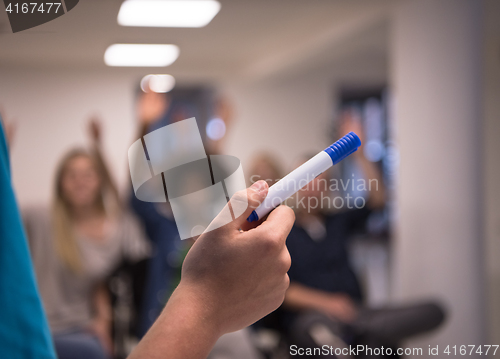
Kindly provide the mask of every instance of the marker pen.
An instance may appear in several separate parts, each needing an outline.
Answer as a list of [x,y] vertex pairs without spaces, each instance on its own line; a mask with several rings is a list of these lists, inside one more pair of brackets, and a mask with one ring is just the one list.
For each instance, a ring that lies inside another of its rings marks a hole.
[[247,219],[248,222],[253,222],[262,218],[284,201],[326,170],[357,150],[361,143],[360,139],[354,132],[350,132],[328,147],[300,166],[269,188],[267,196],[258,208],[256,208]]

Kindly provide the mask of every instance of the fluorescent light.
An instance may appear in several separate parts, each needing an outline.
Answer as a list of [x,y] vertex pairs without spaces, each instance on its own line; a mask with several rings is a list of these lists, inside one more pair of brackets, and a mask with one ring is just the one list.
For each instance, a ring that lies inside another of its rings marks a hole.
[[143,67],[163,67],[172,64],[177,58],[179,54],[179,49],[176,45],[166,44],[113,44],[107,48],[104,57],[105,65],[112,66]]
[[118,23],[123,26],[162,27],[204,27],[212,20],[219,11],[221,6],[219,2],[214,0],[127,0],[122,3],[118,16]]
[[166,74],[151,74],[143,77],[141,81],[141,89],[145,92],[150,92],[150,91],[158,93],[164,93],[168,92],[174,88],[175,84],[175,80],[173,76]]

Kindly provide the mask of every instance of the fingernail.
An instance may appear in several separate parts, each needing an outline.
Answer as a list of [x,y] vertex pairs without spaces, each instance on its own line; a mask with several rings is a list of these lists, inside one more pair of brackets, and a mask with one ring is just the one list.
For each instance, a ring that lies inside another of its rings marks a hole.
[[261,192],[267,189],[267,187],[268,187],[266,182],[262,180],[260,180],[252,184],[251,188],[256,192]]

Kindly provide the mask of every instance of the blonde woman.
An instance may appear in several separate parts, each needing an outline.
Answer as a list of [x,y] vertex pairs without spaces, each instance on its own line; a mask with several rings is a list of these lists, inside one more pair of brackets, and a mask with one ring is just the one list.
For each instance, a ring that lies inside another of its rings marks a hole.
[[60,359],[97,358],[109,358],[112,353],[111,326],[111,306],[104,282],[112,271],[125,259],[135,261],[146,257],[149,250],[141,228],[135,218],[121,210],[116,192],[110,182],[101,159],[81,149],[75,149],[64,156],[56,173],[53,205],[51,210],[35,209],[25,211],[24,216],[32,258],[34,264],[40,292],[54,338],[55,347]]

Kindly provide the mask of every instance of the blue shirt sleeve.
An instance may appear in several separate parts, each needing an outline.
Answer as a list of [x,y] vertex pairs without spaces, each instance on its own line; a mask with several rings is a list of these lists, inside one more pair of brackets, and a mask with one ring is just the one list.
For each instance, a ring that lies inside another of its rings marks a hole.
[[33,268],[30,257],[26,238],[11,182],[10,175],[10,166],[7,147],[4,132],[0,122],[0,319],[0,353],[1,358],[20,359],[33,358],[37,359],[56,358],[47,320],[42,306],[37,287]]

